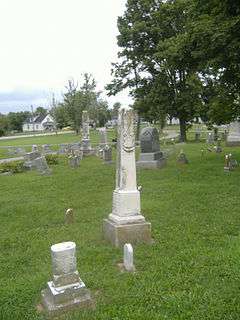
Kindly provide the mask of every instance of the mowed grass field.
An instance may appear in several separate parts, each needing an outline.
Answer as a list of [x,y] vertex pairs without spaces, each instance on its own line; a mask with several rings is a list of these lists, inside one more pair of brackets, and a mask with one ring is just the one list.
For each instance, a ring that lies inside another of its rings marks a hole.
[[[74,170],[68,167],[66,159],[62,158],[58,165],[52,166],[53,172],[52,176],[40,176],[33,171],[0,178],[0,320],[36,320],[45,319],[44,315],[39,314],[36,307],[40,301],[40,292],[52,278],[50,248],[52,244],[65,241],[74,241],[77,245],[78,270],[82,279],[91,291],[96,304],[95,310],[77,310],[58,319],[77,320],[111,320],[143,320],[147,319],[162,320],[193,320],[236,320],[240,318],[240,167],[231,172],[223,172],[225,152],[231,152],[236,159],[240,161],[240,148],[225,148],[222,154],[206,152],[201,156],[202,143],[190,143],[177,146],[166,146],[170,151],[167,166],[160,170],[137,170],[138,184],[142,186],[141,200],[142,212],[152,224],[153,245],[134,245],[134,261],[137,273],[120,273],[117,264],[122,261],[122,249],[114,248],[103,240],[102,231],[102,221],[111,211],[112,197],[115,181],[115,165],[104,165],[100,159],[94,157],[84,158],[79,168]],[[75,222],[71,225],[64,225],[64,212],[69,207],[74,209]],[[176,158],[180,148],[184,149],[190,163],[184,166],[176,163]]]

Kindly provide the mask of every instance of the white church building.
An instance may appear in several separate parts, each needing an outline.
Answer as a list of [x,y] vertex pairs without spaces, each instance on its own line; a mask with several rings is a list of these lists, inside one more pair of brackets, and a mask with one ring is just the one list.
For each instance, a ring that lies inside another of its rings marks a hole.
[[45,115],[40,115],[29,119],[25,122],[23,124],[23,132],[43,131],[52,131],[56,128],[55,123],[53,117],[49,114]]

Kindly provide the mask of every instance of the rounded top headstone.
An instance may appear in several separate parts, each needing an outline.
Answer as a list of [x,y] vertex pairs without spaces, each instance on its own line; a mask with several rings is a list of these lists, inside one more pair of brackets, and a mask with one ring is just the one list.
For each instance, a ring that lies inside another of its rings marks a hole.
[[140,135],[140,140],[141,152],[144,153],[152,153],[160,151],[159,136],[158,130],[156,128],[152,127],[146,127],[142,129]]
[[65,251],[68,250],[75,249],[76,247],[76,246],[75,242],[65,242],[61,243],[55,244],[51,246],[51,251],[56,253],[59,252]]

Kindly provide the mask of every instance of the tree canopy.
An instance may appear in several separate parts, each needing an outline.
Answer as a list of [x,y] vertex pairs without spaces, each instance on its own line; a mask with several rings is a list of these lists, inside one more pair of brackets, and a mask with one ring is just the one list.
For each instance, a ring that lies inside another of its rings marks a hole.
[[124,14],[118,18],[118,27],[119,31],[118,42],[119,47],[118,62],[114,63],[112,71],[113,81],[106,87],[110,96],[126,88],[130,88],[131,95],[135,98],[135,108],[147,117],[160,120],[166,117],[177,117],[180,122],[181,139],[186,140],[186,126],[200,116],[206,121],[220,124],[228,122],[238,115],[239,95],[239,6],[234,1],[226,0],[215,0],[211,1],[203,0],[128,0]]

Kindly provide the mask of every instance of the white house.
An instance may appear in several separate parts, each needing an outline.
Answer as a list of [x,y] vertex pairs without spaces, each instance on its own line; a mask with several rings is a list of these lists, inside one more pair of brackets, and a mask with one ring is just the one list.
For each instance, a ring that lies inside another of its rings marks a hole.
[[55,123],[53,117],[49,114],[45,115],[40,115],[33,118],[28,119],[27,121],[23,123],[23,132],[42,131],[53,131],[55,128]]

